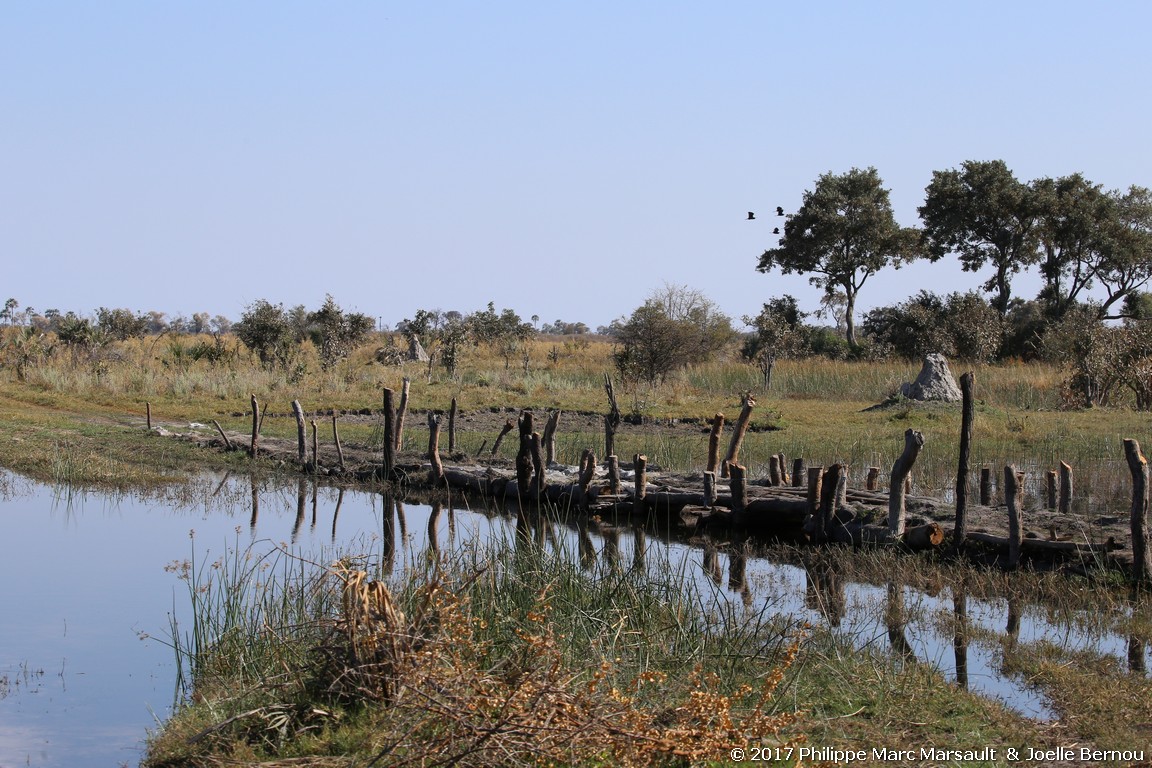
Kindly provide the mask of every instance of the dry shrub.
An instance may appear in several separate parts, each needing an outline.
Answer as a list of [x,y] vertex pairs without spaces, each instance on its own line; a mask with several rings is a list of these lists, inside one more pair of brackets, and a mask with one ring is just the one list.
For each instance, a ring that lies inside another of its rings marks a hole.
[[724,692],[718,677],[698,668],[687,679],[671,680],[663,672],[642,672],[621,686],[614,659],[589,660],[590,667],[579,668],[566,659],[552,621],[546,592],[510,637],[495,640],[485,621],[470,610],[469,600],[434,582],[425,588],[412,619],[406,621],[382,582],[366,582],[362,571],[345,574],[343,613],[323,651],[328,691],[380,705],[372,715],[375,737],[370,765],[449,764],[466,766],[568,764],[642,766],[727,759],[732,747],[753,744],[787,745],[782,730],[796,723],[798,713],[773,711],[773,694],[798,651],[798,638],[758,688],[745,684]]

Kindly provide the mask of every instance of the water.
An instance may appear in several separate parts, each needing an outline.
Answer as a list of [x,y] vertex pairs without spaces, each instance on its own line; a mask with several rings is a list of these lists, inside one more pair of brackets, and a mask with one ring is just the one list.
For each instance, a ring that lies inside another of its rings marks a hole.
[[[0,766],[136,766],[147,736],[172,710],[176,683],[173,653],[165,646],[171,613],[188,620],[186,587],[170,567],[191,557],[194,542],[197,562],[209,562],[236,546],[268,550],[277,545],[306,555],[333,546],[363,551],[390,530],[399,537],[393,567],[397,572],[419,560],[433,538],[441,549],[496,535],[510,537],[516,522],[510,517],[456,509],[433,520],[429,507],[409,504],[385,507],[381,495],[316,487],[307,482],[274,485],[246,477],[205,479],[196,492],[169,499],[87,494],[68,496],[0,471],[0,580]],[[549,534],[554,547],[587,560],[612,561],[619,567],[673,568],[692,575],[711,599],[735,602],[756,613],[764,609],[831,626],[855,647],[891,651],[904,662],[933,664],[946,677],[1041,720],[1052,715],[1044,699],[1019,681],[1000,674],[1004,636],[1022,644],[1043,640],[1071,649],[1088,648],[1128,664],[1126,640],[1113,634],[1084,629],[1092,623],[1053,623],[1041,610],[1010,608],[1005,601],[963,601],[968,642],[955,643],[956,602],[951,595],[932,596],[904,587],[838,583],[834,576],[758,559],[743,559],[660,541],[632,528],[589,534],[558,524]]]

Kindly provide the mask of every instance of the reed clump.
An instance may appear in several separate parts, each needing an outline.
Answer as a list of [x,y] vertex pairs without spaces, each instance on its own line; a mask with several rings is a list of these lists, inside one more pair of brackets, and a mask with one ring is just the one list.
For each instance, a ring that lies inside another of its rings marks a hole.
[[[186,701],[150,746],[145,766],[203,765],[222,760],[257,761],[342,759],[368,765],[664,765],[726,760],[734,744],[793,745],[800,714],[775,698],[800,649],[802,637],[792,628],[736,616],[706,618],[693,606],[693,586],[650,583],[646,576],[589,574],[563,555],[505,543],[445,565],[438,563],[391,586],[341,558],[334,567],[314,567],[306,577],[298,561],[277,550],[292,566],[275,577],[265,569],[222,565],[212,570],[227,577],[213,586],[189,577],[192,590],[231,595],[222,603],[209,599],[200,610],[227,611],[250,605],[248,620],[197,619],[231,638],[246,638],[244,648],[219,639],[173,643],[190,676]],[[266,606],[294,604],[304,594],[312,595],[310,619],[296,609],[268,611]],[[268,562],[246,553],[233,555],[233,562]]]

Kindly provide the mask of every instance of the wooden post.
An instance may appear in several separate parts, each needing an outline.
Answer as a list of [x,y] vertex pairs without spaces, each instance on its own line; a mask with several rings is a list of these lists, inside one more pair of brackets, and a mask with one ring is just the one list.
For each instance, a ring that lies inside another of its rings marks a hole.
[[781,478],[781,486],[789,486],[790,481],[787,463],[787,456],[782,452],[778,454]]
[[833,464],[824,473],[820,481],[819,504],[815,522],[814,540],[818,545],[830,540],[838,493],[844,467],[839,464]]
[[146,402],[146,427],[148,431],[152,431],[152,420],[151,407],[150,402]]
[[505,436],[516,427],[515,422],[511,419],[506,420],[506,421],[494,443],[492,448],[491,455],[496,456],[499,450],[499,448]]
[[903,536],[905,524],[905,481],[913,466],[924,443],[924,436],[919,432],[908,428],[905,433],[905,446],[901,455],[894,464],[891,476],[889,490],[889,506],[888,521],[889,533],[895,540]]
[[866,489],[870,491],[875,491],[879,474],[881,470],[880,467],[874,466],[869,467],[866,479]]
[[802,457],[793,460],[791,478],[791,483],[792,487],[801,487],[805,481],[806,474],[805,461]]
[[779,455],[771,455],[769,463],[769,483],[772,487],[783,485],[782,480],[780,463],[780,459]]
[[311,427],[311,464],[313,471],[316,471],[318,467],[318,451],[317,428],[317,423],[314,418],[310,423]]
[[1060,476],[1059,511],[1060,515],[1068,515],[1071,511],[1071,500],[1073,492],[1073,476],[1072,467],[1067,463],[1062,461],[1059,468]]
[[233,451],[233,446],[231,442],[225,433],[221,426],[217,420],[213,420],[213,423],[217,429],[221,437],[224,442],[226,450]]
[[1142,455],[1138,441],[1132,439],[1124,439],[1125,456],[1132,476],[1133,488],[1132,493],[1131,520],[1133,562],[1133,579],[1138,585],[1152,580],[1152,554],[1149,547],[1149,499],[1148,480],[1149,472],[1146,458]]
[[727,477],[726,473],[729,463],[733,464],[737,463],[740,448],[745,434],[749,425],[755,401],[751,393],[744,393],[742,411],[737,420],[722,469],[722,476]]
[[807,498],[809,513],[815,516],[818,510],[822,487],[823,467],[809,467],[807,470]]
[[846,502],[847,485],[849,477],[849,468],[845,465],[841,465],[841,471],[837,481],[836,493],[832,510],[833,516],[838,511],[845,506]]
[[533,469],[532,488],[533,498],[542,498],[546,483],[544,457],[541,434],[533,431],[529,438],[530,455]]
[[519,446],[515,461],[515,465],[518,493],[522,496],[527,496],[532,473],[532,457],[531,436],[533,432],[533,416],[532,411],[521,411],[518,421],[519,431]]
[[586,503],[589,488],[595,477],[595,469],[597,461],[594,453],[590,449],[586,449],[583,454],[581,460],[581,469],[579,477],[579,482],[582,498]]
[[250,402],[252,410],[252,426],[250,446],[250,455],[256,458],[258,450],[258,444],[261,421],[257,398],[254,393],[250,397]]
[[427,456],[431,464],[429,483],[436,484],[444,478],[444,472],[439,452],[438,444],[440,429],[440,415],[429,413],[427,419],[429,431],[429,435]]
[[703,474],[704,496],[704,500],[705,506],[711,507],[715,506],[718,496],[716,484],[716,473],[713,471],[708,471]]
[[722,432],[725,419],[724,414],[717,412],[713,418],[709,437],[707,462],[706,471],[711,472],[716,472],[719,467],[719,450],[720,436]]
[[306,462],[306,428],[303,410],[298,400],[292,401],[292,407],[297,423],[298,451],[298,459],[301,466],[304,466]]
[[1008,557],[1007,566],[1010,570],[1018,567],[1021,548],[1021,518],[1023,499],[1023,489],[1015,465],[1007,465],[1004,470],[1004,493],[1008,511]]
[[395,410],[394,405],[394,391],[389,388],[383,388],[384,429],[383,444],[382,469],[384,480],[390,480],[393,471],[395,450],[394,429]]
[[402,381],[402,386],[399,405],[396,414],[394,440],[394,448],[397,453],[401,452],[403,448],[403,438],[404,424],[409,400],[410,378],[404,377]]
[[1046,474],[1047,486],[1047,508],[1050,510],[1056,510],[1058,503],[1058,474],[1057,470],[1048,470]]
[[953,550],[960,551],[967,535],[967,507],[969,463],[974,420],[974,397],[973,393],[974,377],[973,372],[967,372],[960,377],[962,397],[962,416],[957,476],[955,490],[956,508],[953,538]]
[[732,501],[731,513],[731,519],[733,527],[742,527],[746,521],[746,502],[747,492],[746,469],[740,464],[729,464],[729,482]]
[[448,450],[450,454],[454,453],[456,449],[456,419],[458,411],[458,406],[457,397],[452,397],[448,417]]
[[334,413],[332,417],[332,426],[335,446],[337,453],[339,466],[342,471],[345,467],[345,462],[338,430],[338,416]]
[[621,421],[621,416],[615,396],[611,378],[606,372],[603,377],[610,410],[604,419],[605,429],[605,456],[615,455],[614,437]]
[[646,463],[647,459],[646,455],[640,454],[635,454],[633,463],[635,474],[634,482],[635,492],[635,499],[642,500],[646,494]]
[[551,465],[555,460],[556,446],[555,435],[561,415],[562,411],[558,409],[549,414],[542,437],[546,466]]
[[991,468],[982,466],[980,478],[980,504],[983,506],[991,506],[992,494],[992,477]]
[[618,457],[614,455],[607,456],[607,462],[609,485],[609,492],[614,495],[619,494],[620,490],[620,474]]

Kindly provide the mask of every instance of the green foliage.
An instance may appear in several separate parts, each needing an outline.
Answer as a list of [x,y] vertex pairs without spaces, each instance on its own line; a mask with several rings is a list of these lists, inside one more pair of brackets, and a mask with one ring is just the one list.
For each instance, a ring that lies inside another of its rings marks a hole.
[[745,316],[742,321],[753,328],[753,333],[745,338],[741,351],[742,357],[760,369],[765,390],[770,389],[772,374],[777,359],[800,357],[808,351],[808,333],[803,321],[807,314],[800,311],[796,299],[788,294],[764,304],[760,314],[754,317]]
[[819,177],[814,190],[806,191],[799,211],[787,219],[779,247],[764,251],[756,269],[766,273],[778,268],[783,274],[798,273],[811,274],[809,282],[830,295],[842,289],[846,302],[847,340],[851,347],[857,346],[854,319],[854,308],[859,291],[870,277],[888,265],[896,267],[919,256],[919,233],[916,229],[900,227],[895,221],[889,197],[875,168],[855,169],[841,175],[826,173]]
[[335,302],[331,295],[326,295],[325,302],[319,310],[308,314],[307,319],[310,331],[319,348],[322,367],[326,370],[347,357],[372,329],[374,324],[372,318],[360,313],[345,313]]
[[287,370],[294,357],[295,349],[298,339],[288,314],[281,303],[274,305],[265,300],[261,299],[248,306],[242,314],[240,320],[234,324],[232,330],[245,346],[257,355],[262,365],[267,367],[278,366]]
[[973,293],[954,293],[944,298],[923,289],[916,296],[900,304],[875,309],[867,314],[862,325],[864,331],[873,342],[908,360],[917,360],[933,352],[973,362],[989,362],[999,353],[1004,334],[1004,324],[998,313],[979,296]]
[[500,354],[505,363],[505,370],[510,367],[511,359],[522,351],[524,343],[536,335],[532,325],[523,321],[517,313],[510,309],[504,309],[497,313],[493,302],[489,302],[486,309],[472,314],[468,319],[469,330],[476,343],[488,345]]
[[736,338],[730,319],[719,311],[713,303],[699,292],[686,287],[670,285],[654,294],[625,321],[617,321],[616,339],[619,345],[613,357],[616,367],[626,380],[644,382],[652,386],[665,381],[670,373],[690,365],[701,363],[716,356]]
[[990,262],[996,273],[984,284],[984,290],[997,292],[991,304],[1002,314],[1006,314],[1011,303],[1011,277],[1038,260],[1039,215],[1040,211],[1037,196],[1029,186],[1018,181],[1002,160],[985,162],[965,161],[960,170],[936,171],[926,190],[925,204],[917,210],[924,225],[923,238],[930,259],[935,261],[950,253],[957,252],[965,271],[976,271]]
[[101,306],[96,312],[98,329],[109,339],[120,341],[144,336],[149,330],[150,318],[143,314],[133,314],[131,310],[121,308],[117,309],[109,309]]

